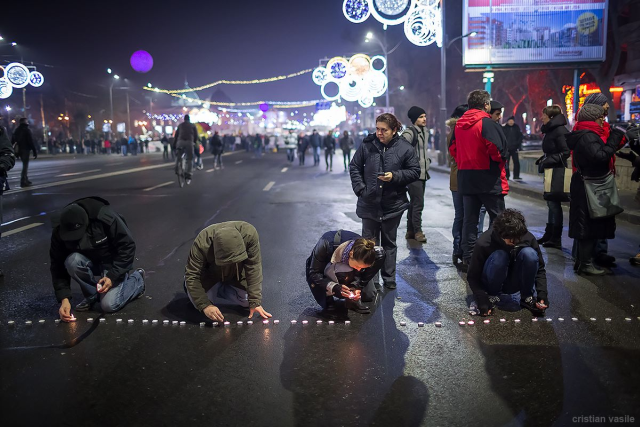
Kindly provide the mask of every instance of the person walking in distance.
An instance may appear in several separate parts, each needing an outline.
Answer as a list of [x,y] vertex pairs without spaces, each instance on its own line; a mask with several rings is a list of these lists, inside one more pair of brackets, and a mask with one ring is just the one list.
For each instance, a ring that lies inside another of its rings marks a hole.
[[298,148],[299,166],[304,166],[305,162],[305,157],[309,144],[309,138],[303,133],[299,134],[298,141]]
[[161,140],[161,142],[163,146],[163,160],[169,160],[169,150],[168,152],[169,145],[169,141],[165,133],[163,136]]
[[287,151],[287,159],[290,165],[292,164],[295,158],[295,154],[297,147],[298,142],[298,138],[293,129],[290,129],[289,132],[284,139],[285,147]]
[[314,166],[318,166],[320,163],[320,148],[322,144],[322,140],[320,135],[316,129],[314,129],[310,138],[310,144],[313,150]]
[[344,171],[348,173],[348,167],[351,160],[351,151],[354,146],[354,142],[353,138],[349,134],[349,132],[345,130],[342,137],[340,139],[340,147],[343,153]]
[[333,158],[336,146],[335,139],[330,130],[323,140],[323,144],[325,155],[326,170],[332,172]]
[[14,151],[18,153],[18,157],[22,160],[21,187],[26,187],[31,185],[32,183],[28,178],[28,171],[30,155],[32,151],[34,160],[37,159],[37,149],[30,129],[29,128],[27,118],[21,118],[18,127],[14,132],[12,136],[12,144],[14,147]]
[[410,202],[407,215],[407,228],[406,239],[414,239],[422,244],[428,242],[422,230],[422,214],[424,207],[424,197],[426,186],[426,182],[430,177],[428,171],[431,160],[427,153],[428,134],[425,128],[427,119],[425,110],[420,107],[412,106],[408,112],[408,116],[412,123],[412,125],[406,128],[402,135],[404,139],[410,142],[417,155],[420,166],[420,174],[419,179],[407,185]]
[[197,141],[197,131],[195,126],[190,121],[190,116],[185,114],[184,121],[178,127],[175,134],[176,146],[177,148],[184,149],[186,159],[185,178],[188,184],[191,181],[192,175],[194,152],[194,147]]
[[511,159],[513,162],[513,178],[516,180],[520,180],[520,165],[518,151],[522,148],[523,135],[520,128],[515,122],[515,116],[510,116],[505,124],[502,128],[507,141],[508,155],[505,166],[507,179],[510,179],[510,174],[509,163]]
[[420,177],[420,165],[414,149],[399,133],[402,125],[393,114],[385,113],[376,118],[376,133],[367,136],[354,155],[350,167],[350,173],[353,191],[358,198],[356,213],[362,220],[363,237],[375,239],[385,250],[386,256],[381,273],[385,288],[396,289],[396,266],[397,246],[396,242],[397,232],[403,213],[409,206],[405,187]]
[[449,152],[455,160],[458,167],[458,191],[463,195],[464,214],[462,238],[463,263],[461,267],[463,271],[467,269],[478,234],[478,223],[481,206],[484,204],[492,222],[498,214],[505,209],[504,198],[509,189],[506,178],[505,161],[508,155],[506,139],[500,125],[495,122],[488,113],[490,109],[490,96],[488,92],[483,90],[474,90],[469,95],[467,101],[469,108],[456,123],[454,138],[449,148]]
[[211,152],[214,157],[214,168],[222,168],[222,162],[221,157],[224,150],[224,146],[217,130],[212,137],[210,145],[211,145]]

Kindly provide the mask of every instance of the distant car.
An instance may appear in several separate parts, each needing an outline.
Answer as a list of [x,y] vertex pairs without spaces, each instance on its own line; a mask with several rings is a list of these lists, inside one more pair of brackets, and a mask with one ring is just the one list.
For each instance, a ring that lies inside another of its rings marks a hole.
[[527,151],[542,150],[542,135],[531,134],[529,135],[524,135],[522,146],[522,151]]

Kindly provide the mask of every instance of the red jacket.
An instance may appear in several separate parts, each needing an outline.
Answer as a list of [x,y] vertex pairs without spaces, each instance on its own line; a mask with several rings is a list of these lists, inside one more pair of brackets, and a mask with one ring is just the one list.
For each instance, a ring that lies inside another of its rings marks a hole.
[[456,162],[458,167],[458,189],[463,195],[484,194],[507,195],[509,188],[506,177],[505,160],[508,156],[507,141],[500,125],[493,121],[488,113],[477,109],[470,109],[457,121],[449,152]]

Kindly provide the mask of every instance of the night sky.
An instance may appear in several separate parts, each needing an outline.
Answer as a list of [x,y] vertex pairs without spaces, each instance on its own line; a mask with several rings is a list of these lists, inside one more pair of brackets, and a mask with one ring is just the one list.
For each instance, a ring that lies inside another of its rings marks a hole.
[[[186,76],[191,87],[222,79],[253,79],[285,74],[317,66],[319,58],[363,52],[374,54],[381,53],[370,44],[362,43],[367,30],[382,35],[382,25],[372,18],[359,25],[348,22],[342,14],[342,0],[280,0],[268,1],[148,2],[102,2],[100,7],[97,2],[45,2],[39,9],[31,6],[9,19],[4,13],[0,25],[0,34],[8,41],[17,41],[24,60],[55,67],[41,69],[50,85],[63,85],[64,89],[103,97],[110,78],[106,73],[107,66],[129,81],[131,85],[140,87],[150,82],[155,86],[168,89],[182,88]],[[235,101],[276,100],[291,101],[321,98],[319,88],[311,81],[310,74],[283,82],[246,86],[220,86]],[[389,28],[387,35],[390,47],[403,40],[395,55],[410,56],[418,60],[439,60],[439,52],[435,44],[425,48],[414,47],[405,38],[401,25]],[[154,68],[148,74],[138,74],[129,65],[130,54],[140,49],[148,50],[154,58]],[[12,53],[6,43],[0,51],[2,61]],[[459,13],[448,6],[451,17],[459,26]],[[168,96],[161,96],[158,101],[168,103]],[[201,92],[201,96],[208,97],[213,90]],[[451,33],[458,33],[460,29],[452,28]]]

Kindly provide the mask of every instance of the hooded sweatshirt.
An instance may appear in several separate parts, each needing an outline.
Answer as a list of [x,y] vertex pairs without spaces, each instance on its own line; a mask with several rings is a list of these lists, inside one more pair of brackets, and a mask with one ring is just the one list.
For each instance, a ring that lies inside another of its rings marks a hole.
[[500,125],[493,121],[487,112],[477,109],[470,109],[456,122],[455,133],[448,151],[455,160],[458,167],[458,191],[464,195],[484,194],[507,195],[509,188],[506,177],[505,160],[508,156],[507,141]]
[[227,283],[247,291],[250,309],[261,305],[262,275],[261,256],[258,233],[251,224],[241,221],[232,221],[212,225],[201,231],[194,241],[190,252],[185,270],[185,280],[187,289],[197,308],[201,311],[212,304],[206,294],[218,282]]

